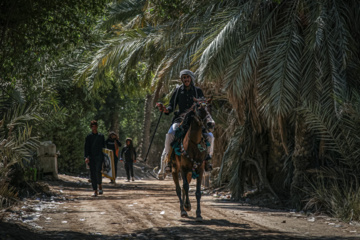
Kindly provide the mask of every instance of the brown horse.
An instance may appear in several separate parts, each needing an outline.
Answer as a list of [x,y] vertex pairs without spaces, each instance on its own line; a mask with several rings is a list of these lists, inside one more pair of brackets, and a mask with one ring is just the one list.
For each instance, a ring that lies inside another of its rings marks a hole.
[[[182,143],[183,152],[181,156],[175,155],[175,161],[172,168],[172,174],[176,187],[176,192],[180,202],[181,217],[188,217],[187,211],[191,211],[191,206],[189,198],[189,185],[192,178],[196,178],[197,181],[196,186],[196,197],[197,201],[196,220],[201,221],[202,220],[200,207],[201,189],[201,183],[204,171],[204,162],[207,153],[206,148],[207,147],[203,136],[203,128],[213,128],[215,124],[208,110],[210,101],[205,99],[194,99],[194,104],[190,111],[193,111],[191,120],[189,129]],[[181,175],[183,182],[182,197],[181,194],[181,188],[179,182],[179,172]]]

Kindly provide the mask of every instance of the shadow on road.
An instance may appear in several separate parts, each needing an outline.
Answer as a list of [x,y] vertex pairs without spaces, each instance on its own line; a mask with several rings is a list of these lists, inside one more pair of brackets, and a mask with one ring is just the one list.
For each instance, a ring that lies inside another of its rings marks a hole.
[[[57,239],[83,239],[88,240],[102,239],[106,240],[111,239],[176,239],[219,239],[223,240],[228,239],[260,240],[298,240],[302,239],[335,240],[341,240],[346,239],[350,240],[359,238],[344,238],[338,237],[334,238],[328,237],[294,237],[289,234],[268,230],[258,231],[254,230],[247,224],[242,224],[232,223],[223,219],[213,219],[201,222],[196,222],[191,219],[181,221],[184,222],[182,223],[193,226],[179,226],[160,228],[151,228],[132,233],[131,235],[120,233],[116,235],[110,236],[99,233],[90,233],[86,234],[72,231],[62,231],[58,232],[50,231],[34,231],[24,226],[16,224],[0,222],[0,239],[13,240],[23,240],[48,239],[52,240]],[[222,226],[221,230],[211,229],[206,226],[215,226],[217,225]],[[236,227],[236,229],[223,230],[223,226]]]

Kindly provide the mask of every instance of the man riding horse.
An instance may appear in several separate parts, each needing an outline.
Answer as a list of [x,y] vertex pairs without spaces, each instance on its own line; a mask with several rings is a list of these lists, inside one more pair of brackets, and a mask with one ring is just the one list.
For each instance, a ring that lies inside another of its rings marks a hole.
[[[194,86],[195,75],[192,71],[185,69],[180,72],[180,78],[183,84],[174,90],[169,104],[166,108],[162,105],[159,106],[159,110],[164,112],[167,116],[168,115],[175,110],[178,105],[179,110],[175,112],[171,127],[166,135],[165,143],[165,147],[162,154],[161,159],[161,167],[158,173],[158,177],[160,180],[165,179],[167,173],[171,173],[170,165],[170,161],[168,161],[169,165],[166,164],[166,159],[170,159],[171,149],[171,144],[175,138],[175,131],[179,126],[182,120],[181,115],[189,110],[193,106],[194,102],[194,98],[203,98],[204,96],[203,91],[198,87]],[[211,159],[213,151],[214,135],[210,132],[205,132],[203,135],[210,144],[211,145],[207,149],[208,154],[205,160],[205,171],[211,171],[212,167],[209,161]]]

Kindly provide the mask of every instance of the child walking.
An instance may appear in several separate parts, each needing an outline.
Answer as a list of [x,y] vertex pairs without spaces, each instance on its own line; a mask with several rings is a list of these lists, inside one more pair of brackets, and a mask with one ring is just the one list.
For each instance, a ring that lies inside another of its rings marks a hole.
[[132,140],[131,138],[127,138],[126,141],[126,146],[122,149],[121,154],[121,159],[119,160],[123,161],[123,155],[125,155],[125,168],[127,176],[127,182],[131,181],[130,180],[130,173],[131,175],[132,181],[134,181],[133,164],[135,161],[136,163],[136,152],[134,146],[133,148]]

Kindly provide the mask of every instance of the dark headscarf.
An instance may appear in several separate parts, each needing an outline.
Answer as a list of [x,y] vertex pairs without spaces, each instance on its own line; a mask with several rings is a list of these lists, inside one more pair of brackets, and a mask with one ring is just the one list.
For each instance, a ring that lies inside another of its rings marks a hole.
[[[130,140],[129,149],[133,149],[133,145],[132,140],[131,138],[127,138],[125,142],[125,145],[128,140],[129,142]],[[126,144],[126,146],[127,146],[127,145]]]

